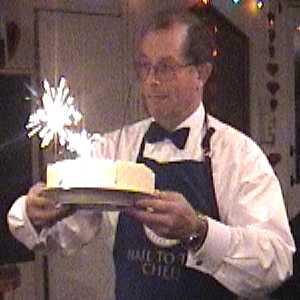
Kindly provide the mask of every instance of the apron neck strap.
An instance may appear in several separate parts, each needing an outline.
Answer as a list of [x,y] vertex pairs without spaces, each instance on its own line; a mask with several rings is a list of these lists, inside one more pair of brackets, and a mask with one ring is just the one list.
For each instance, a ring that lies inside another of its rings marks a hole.
[[208,121],[207,113],[205,112],[204,124],[205,130],[205,134],[203,139],[201,143],[201,146],[204,152],[204,156],[206,157],[210,157],[211,155],[211,138],[212,136],[215,132],[215,128],[209,126]]
[[211,204],[212,202],[213,215],[216,220],[220,220],[219,211],[217,203],[216,194],[214,184],[213,173],[211,159],[211,138],[212,136],[215,132],[215,128],[209,126],[208,121],[207,113],[205,112],[204,124],[205,128],[205,135],[201,143],[202,148],[204,152],[204,160],[207,167],[209,183],[211,187],[212,193],[212,199]]

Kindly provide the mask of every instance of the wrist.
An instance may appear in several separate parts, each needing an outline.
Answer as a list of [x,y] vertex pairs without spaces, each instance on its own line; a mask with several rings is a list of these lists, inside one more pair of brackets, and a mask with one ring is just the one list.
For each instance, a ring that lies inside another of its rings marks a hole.
[[208,230],[208,220],[206,216],[201,213],[197,215],[197,222],[196,227],[192,233],[186,238],[184,238],[181,242],[182,246],[187,250],[194,252],[197,252],[201,248],[204,243],[207,236]]

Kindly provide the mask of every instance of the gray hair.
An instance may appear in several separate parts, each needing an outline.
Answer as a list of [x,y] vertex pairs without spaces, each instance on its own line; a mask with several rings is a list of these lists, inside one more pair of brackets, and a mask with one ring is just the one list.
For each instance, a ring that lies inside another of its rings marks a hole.
[[215,36],[213,31],[204,17],[198,16],[193,12],[187,9],[166,10],[156,14],[150,18],[150,22],[146,23],[142,28],[139,35],[139,42],[148,33],[171,28],[176,23],[186,24],[188,27],[188,34],[184,45],[183,54],[188,63],[199,65],[207,62],[214,63],[214,52],[216,48]]

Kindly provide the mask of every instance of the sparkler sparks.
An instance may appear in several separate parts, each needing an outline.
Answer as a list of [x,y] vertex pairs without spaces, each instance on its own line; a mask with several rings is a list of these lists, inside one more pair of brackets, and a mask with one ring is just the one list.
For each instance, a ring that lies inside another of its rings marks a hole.
[[[42,140],[41,147],[43,148],[49,145],[52,140],[58,138],[60,145],[65,147],[69,152],[74,152],[81,157],[90,157],[92,154],[93,143],[98,142],[105,143],[105,139],[99,134],[90,134],[84,129],[80,132],[74,132],[75,128],[83,117],[80,111],[76,110],[74,104],[74,98],[70,95],[70,91],[66,83],[66,79],[62,77],[59,82],[59,86],[56,88],[50,86],[47,80],[44,81],[44,93],[42,97],[42,106],[37,109],[34,113],[29,116],[29,120],[26,127],[29,131],[28,136],[31,137],[37,134]],[[30,88],[32,95],[36,98],[38,97],[36,92]]]
[[81,157],[90,157],[91,155],[91,151],[93,143],[98,142],[105,142],[104,138],[99,134],[92,134],[94,135],[88,134],[86,130],[83,130],[79,133],[68,132],[68,134],[67,139],[68,143],[66,146],[67,150],[72,151],[70,152],[75,152]]
[[76,110],[73,104],[74,98],[70,95],[70,91],[66,83],[66,79],[62,77],[59,82],[59,86],[56,88],[50,86],[47,80],[44,81],[44,93],[42,97],[42,107],[32,114],[30,115],[28,124],[25,126],[29,131],[28,136],[31,137],[37,133],[42,140],[41,147],[43,148],[49,145],[51,141],[56,135],[59,139],[59,143],[63,146],[67,143],[67,139],[71,132],[67,128],[73,125],[77,125],[82,118],[82,114]]

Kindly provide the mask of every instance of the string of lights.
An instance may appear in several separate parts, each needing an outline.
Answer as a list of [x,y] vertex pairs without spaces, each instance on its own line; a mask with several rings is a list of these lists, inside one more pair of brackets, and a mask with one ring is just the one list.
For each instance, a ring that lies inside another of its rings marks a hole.
[[[261,10],[262,9],[264,8],[265,2],[264,0],[256,0],[256,5],[257,9]],[[199,0],[199,4],[202,5],[209,5],[213,4],[213,0]],[[242,3],[247,0],[231,0],[234,5],[238,5],[242,4]]]

